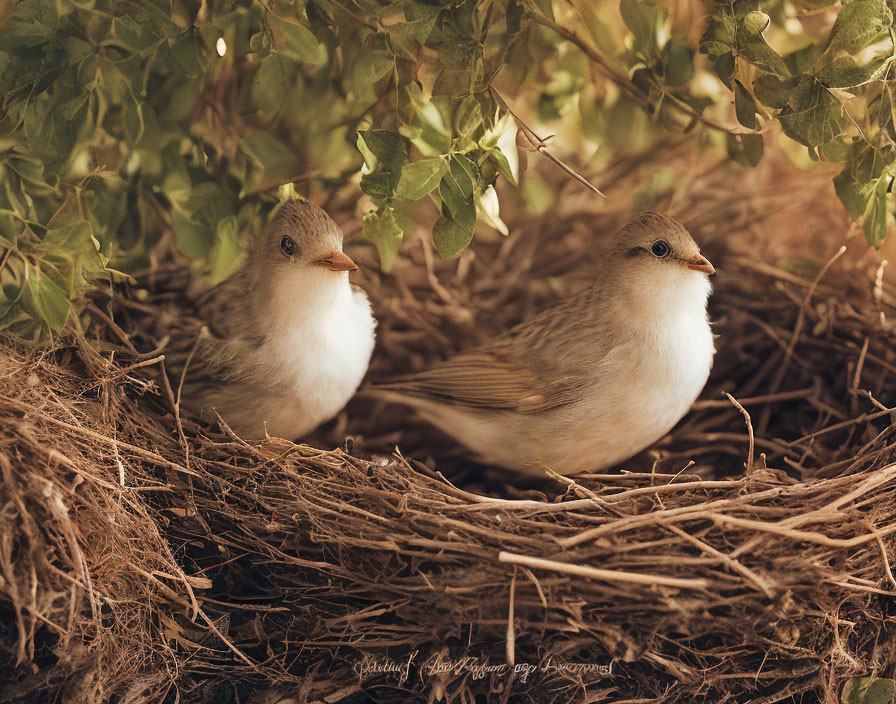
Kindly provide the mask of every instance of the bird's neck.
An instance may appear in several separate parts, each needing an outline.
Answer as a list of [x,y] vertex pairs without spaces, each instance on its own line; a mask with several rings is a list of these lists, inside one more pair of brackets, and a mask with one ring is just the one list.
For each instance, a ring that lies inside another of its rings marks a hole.
[[350,299],[351,293],[347,272],[335,272],[324,269],[306,269],[285,273],[275,278],[256,275],[256,290],[259,294],[253,297],[253,315],[258,323],[266,328],[266,332],[276,334],[287,333],[292,329],[298,327],[317,329],[332,316],[333,311]]
[[610,274],[606,275],[594,289],[594,306],[610,306],[609,314],[631,325],[640,322],[649,327],[655,325],[657,321],[677,319],[681,316],[705,315],[707,301],[711,286],[707,277],[701,274],[683,269],[670,268],[668,274],[650,279],[646,286],[643,278]]

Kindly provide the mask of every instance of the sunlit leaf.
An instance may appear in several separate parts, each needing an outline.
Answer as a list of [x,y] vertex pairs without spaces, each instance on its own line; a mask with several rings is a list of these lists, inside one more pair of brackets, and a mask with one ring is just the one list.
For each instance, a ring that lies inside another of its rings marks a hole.
[[871,676],[849,679],[844,686],[842,696],[843,704],[894,704],[896,700],[896,681],[889,679],[882,679]]
[[852,57],[843,56],[836,59],[816,73],[816,78],[828,87],[837,88],[849,88],[859,86],[873,79],[881,74],[882,62],[878,61],[872,61],[864,65],[858,65]]
[[634,37],[636,48],[649,55],[653,55],[656,43],[654,33],[654,26],[656,10],[653,6],[649,6],[639,0],[620,0],[620,12],[623,20]]
[[481,126],[483,120],[480,106],[476,97],[471,95],[464,99],[458,107],[455,117],[455,130],[459,135],[466,136],[471,136],[473,132]]
[[325,52],[311,31],[303,25],[296,22],[287,21],[271,15],[268,19],[275,32],[274,51],[302,63],[314,65],[321,65],[326,59]]
[[753,84],[754,94],[761,103],[769,107],[779,109],[784,107],[801,79],[800,75],[783,79],[770,74],[763,74]]
[[435,189],[448,168],[448,162],[443,158],[436,157],[422,159],[405,165],[402,169],[400,179],[396,188],[396,194],[410,200],[417,200]]
[[825,53],[829,54],[839,50],[854,53],[885,33],[892,25],[892,14],[884,0],[854,0],[842,7],[833,26]]
[[53,330],[61,330],[65,325],[70,307],[68,293],[45,275],[36,271],[30,273],[26,280],[26,284],[23,290],[23,305],[35,318],[44,322]]
[[12,12],[3,20],[2,31],[2,44],[5,49],[15,51],[29,48],[43,43],[52,39],[56,34],[59,24],[59,14],[56,0],[23,0],[11,6]]
[[806,75],[801,78],[778,117],[785,134],[804,145],[812,147],[830,142],[840,133],[839,121],[843,110],[838,100],[831,95],[823,84],[815,76]]
[[734,80],[734,87],[736,116],[741,125],[750,129],[758,129],[759,125],[757,117],[757,107],[754,99],[739,81]]
[[746,15],[736,35],[737,43],[741,54],[752,63],[766,70],[779,75],[786,76],[789,72],[781,56],[767,44],[763,34],[769,23],[769,17],[760,11],[754,11]]
[[452,257],[468,246],[471,241],[475,231],[476,219],[476,209],[474,205],[465,204],[449,215],[444,212],[434,223],[432,234],[437,250],[442,257]]
[[401,228],[397,224],[393,208],[386,206],[381,213],[373,210],[363,215],[363,230],[365,237],[375,244],[380,258],[381,268],[387,272],[391,270],[404,234]]

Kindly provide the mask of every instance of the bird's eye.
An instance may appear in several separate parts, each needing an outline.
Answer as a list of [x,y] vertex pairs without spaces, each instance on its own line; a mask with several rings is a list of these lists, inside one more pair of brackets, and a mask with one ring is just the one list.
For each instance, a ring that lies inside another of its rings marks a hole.
[[289,237],[285,236],[281,238],[279,245],[282,252],[287,256],[293,256],[296,250],[295,242]]
[[663,240],[656,240],[651,246],[650,250],[653,255],[659,258],[664,258],[668,256],[671,250],[667,242]]

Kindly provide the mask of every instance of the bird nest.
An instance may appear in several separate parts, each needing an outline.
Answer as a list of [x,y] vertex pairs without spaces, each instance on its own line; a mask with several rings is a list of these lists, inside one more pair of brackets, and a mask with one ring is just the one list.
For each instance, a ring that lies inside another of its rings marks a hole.
[[[176,389],[159,378],[163,325],[176,324],[184,280],[158,268],[134,286],[95,296],[72,320],[74,331],[47,348],[30,349],[5,339],[0,367],[0,702],[268,702],[515,701],[547,702],[836,701],[849,678],[894,673],[896,513],[896,302],[880,268],[855,237],[840,251],[849,231],[825,173],[798,174],[772,154],[757,171],[735,172],[684,145],[611,163],[596,179],[611,198],[600,203],[558,174],[558,203],[542,216],[509,209],[510,238],[483,236],[460,258],[440,261],[423,238],[406,243],[392,276],[377,272],[374,253],[362,243],[352,249],[380,322],[370,379],[410,370],[481,341],[587,283],[599,258],[598,242],[622,224],[632,204],[649,202],[683,219],[719,271],[710,307],[719,350],[710,382],[692,412],[657,446],[610,473],[526,478],[473,465],[447,440],[400,409],[358,399],[305,445],[274,439],[254,444],[179,412]],[[358,229],[354,199],[337,193],[326,206],[350,233]]]

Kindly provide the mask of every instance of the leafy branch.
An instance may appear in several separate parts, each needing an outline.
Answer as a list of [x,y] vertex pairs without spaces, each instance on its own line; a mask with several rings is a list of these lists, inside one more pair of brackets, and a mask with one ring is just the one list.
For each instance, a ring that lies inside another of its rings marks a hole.
[[[360,185],[369,202],[362,231],[376,244],[384,270],[389,268],[423,201],[439,212],[431,234],[441,255],[452,256],[468,245],[480,224],[506,233],[494,185],[499,177],[519,184],[518,135],[586,188],[597,189],[550,151],[529,124],[574,124],[602,153],[645,145],[666,129],[685,131],[700,126],[722,136],[732,159],[747,166],[758,164],[774,123],[813,158],[845,164],[834,183],[838,196],[875,246],[886,238],[896,155],[893,0],[743,0],[714,2],[701,41],[695,46],[675,26],[662,0],[619,0],[617,20],[601,4],[543,0],[394,0],[242,0],[226,4],[186,0],[129,0],[125,2],[21,0],[0,18],[0,173],[0,326],[36,339],[65,325],[70,301],[89,287],[144,260],[164,227],[171,227],[178,247],[217,278],[238,266],[240,234],[262,229],[280,185],[300,181],[308,189],[344,182],[361,171]],[[793,29],[793,15],[802,7],[840,9],[827,34]],[[512,112],[502,96],[511,96],[521,115]]]

